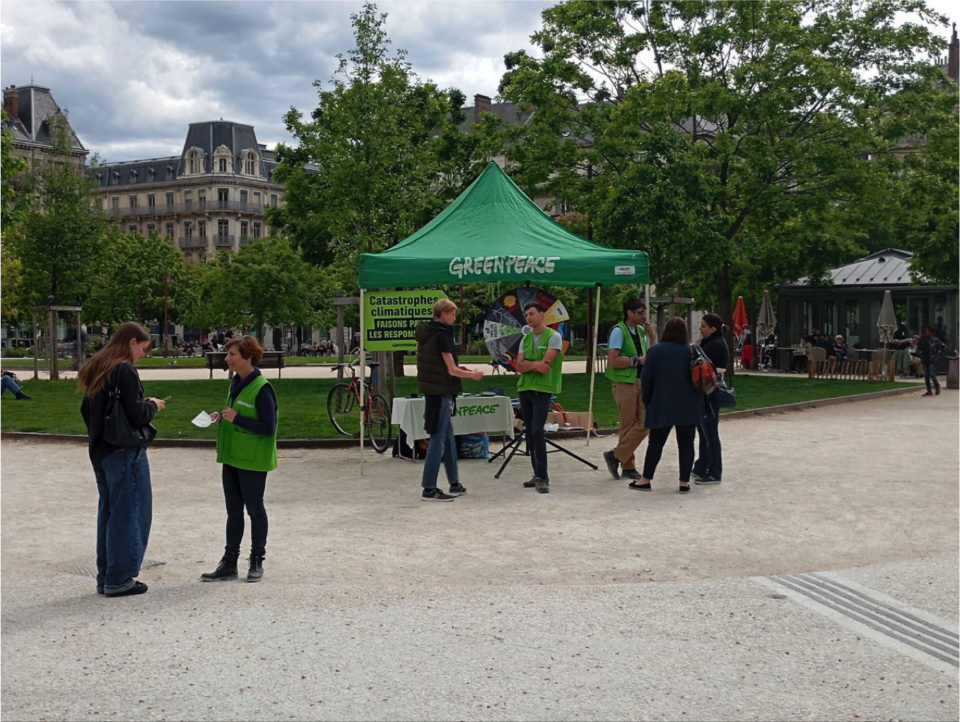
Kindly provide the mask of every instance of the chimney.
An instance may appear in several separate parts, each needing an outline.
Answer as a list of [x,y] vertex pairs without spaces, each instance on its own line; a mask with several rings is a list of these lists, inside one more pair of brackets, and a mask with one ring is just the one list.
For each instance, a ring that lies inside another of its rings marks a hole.
[[475,94],[474,99],[475,117],[478,121],[482,112],[491,112],[491,98],[485,95]]
[[3,94],[3,109],[13,120],[19,120],[18,91],[15,85],[12,85],[8,88],[4,89]]
[[958,70],[960,70],[960,41],[958,37],[956,25],[954,22],[953,27],[953,33],[949,49],[947,69],[948,77],[952,80],[956,81],[958,76]]

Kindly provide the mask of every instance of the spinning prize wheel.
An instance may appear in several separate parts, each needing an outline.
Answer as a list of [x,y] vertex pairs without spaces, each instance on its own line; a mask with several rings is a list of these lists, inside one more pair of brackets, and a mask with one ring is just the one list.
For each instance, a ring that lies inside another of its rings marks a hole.
[[509,291],[496,300],[486,314],[484,325],[484,335],[487,348],[495,362],[507,369],[515,372],[515,362],[519,353],[525,322],[524,309],[530,302],[536,302],[546,309],[545,324],[562,335],[563,343],[563,352],[566,353],[570,344],[570,320],[569,315],[563,304],[550,294],[538,288],[532,287],[521,287]]

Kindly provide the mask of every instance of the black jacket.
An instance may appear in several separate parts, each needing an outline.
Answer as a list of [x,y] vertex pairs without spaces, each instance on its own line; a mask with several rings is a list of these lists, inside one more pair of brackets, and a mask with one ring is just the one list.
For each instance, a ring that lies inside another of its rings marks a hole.
[[448,335],[449,343],[455,366],[459,361],[453,346],[452,327],[435,320],[418,325],[416,330],[417,350],[417,372],[418,392],[424,395],[459,395],[462,391],[461,379],[449,373],[437,344],[438,338],[443,334]]
[[88,431],[89,447],[89,455],[94,467],[99,468],[103,459],[118,448],[103,440],[104,422],[108,399],[108,391],[113,388],[113,380],[116,380],[120,391],[121,404],[131,425],[144,426],[151,423],[157,411],[156,403],[144,401],[143,390],[136,368],[127,362],[120,362],[111,373],[103,389],[92,398],[85,395],[81,405],[81,413]]
[[701,340],[700,346],[704,353],[714,365],[717,370],[728,368],[729,358],[729,349],[723,335],[721,330],[716,330],[709,336]]

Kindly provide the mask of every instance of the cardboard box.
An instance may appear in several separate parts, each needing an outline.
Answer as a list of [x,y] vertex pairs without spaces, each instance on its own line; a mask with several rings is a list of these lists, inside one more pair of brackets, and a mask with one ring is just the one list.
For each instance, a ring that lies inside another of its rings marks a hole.
[[[567,411],[563,414],[553,411],[548,413],[547,423],[557,423],[561,430],[568,429],[580,429],[593,428],[591,421],[592,418],[589,412],[573,412]],[[564,421],[564,414],[566,418]]]

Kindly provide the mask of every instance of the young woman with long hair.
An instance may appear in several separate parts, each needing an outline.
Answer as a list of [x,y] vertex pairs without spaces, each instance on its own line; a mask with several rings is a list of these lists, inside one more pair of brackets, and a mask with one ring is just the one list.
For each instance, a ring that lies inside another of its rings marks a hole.
[[124,448],[113,446],[104,439],[105,419],[110,392],[119,391],[119,400],[129,422],[132,426],[147,426],[165,405],[162,399],[144,398],[139,376],[134,365],[150,348],[150,335],[137,323],[129,322],[121,325],[110,341],[83,366],[78,376],[78,386],[84,393],[81,412],[88,431],[90,457],[96,477],[99,495],[97,530],[97,592],[112,598],[145,593],[148,585],[134,580],[139,574],[148,541],[152,518],[152,495],[149,465],[145,446]]

